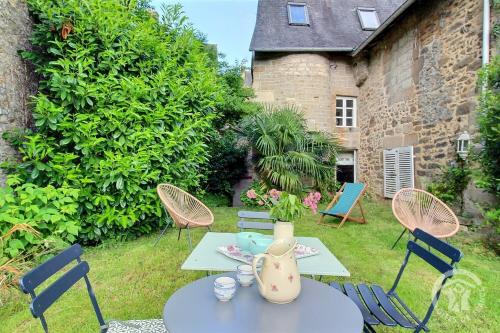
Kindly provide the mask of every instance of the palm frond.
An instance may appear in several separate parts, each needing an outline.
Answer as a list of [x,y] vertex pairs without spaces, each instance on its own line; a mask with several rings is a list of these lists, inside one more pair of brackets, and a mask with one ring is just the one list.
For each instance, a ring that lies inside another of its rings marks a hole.
[[315,184],[319,186],[334,181],[336,156],[339,149],[339,144],[335,137],[324,132],[312,131],[308,129],[304,115],[292,106],[275,107],[266,105],[263,112],[246,118],[241,123],[240,128],[254,148],[258,155],[257,171],[262,180],[266,183],[292,193],[300,195],[306,179],[312,179]]

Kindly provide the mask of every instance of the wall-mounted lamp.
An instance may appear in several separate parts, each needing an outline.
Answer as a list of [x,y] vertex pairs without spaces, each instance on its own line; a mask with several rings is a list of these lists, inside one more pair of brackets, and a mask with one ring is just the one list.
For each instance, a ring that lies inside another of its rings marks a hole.
[[462,159],[466,159],[468,155],[470,140],[471,139],[470,134],[466,131],[465,131],[459,135],[457,139],[457,153]]

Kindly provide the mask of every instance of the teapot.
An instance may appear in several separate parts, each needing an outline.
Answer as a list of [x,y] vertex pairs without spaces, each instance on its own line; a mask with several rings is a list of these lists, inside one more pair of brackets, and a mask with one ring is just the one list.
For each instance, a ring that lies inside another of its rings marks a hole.
[[[296,240],[292,237],[276,240],[269,246],[265,254],[259,254],[254,257],[252,265],[253,271],[257,281],[260,294],[267,300],[273,303],[284,304],[291,302],[299,295],[301,288],[300,277],[294,251],[296,244]],[[257,265],[263,259],[262,269],[259,275],[257,271]]]

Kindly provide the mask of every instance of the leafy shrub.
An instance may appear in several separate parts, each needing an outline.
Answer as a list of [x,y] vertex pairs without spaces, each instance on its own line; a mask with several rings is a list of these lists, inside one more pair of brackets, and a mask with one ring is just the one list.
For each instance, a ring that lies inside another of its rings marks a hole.
[[487,234],[486,239],[486,245],[492,249],[500,256],[500,208],[491,208],[485,212],[486,223],[491,226],[491,231]]
[[231,128],[244,116],[256,113],[261,107],[257,104],[249,99],[254,96],[252,89],[244,86],[244,82],[241,73],[246,68],[241,64],[236,64],[231,66],[224,60],[224,56],[221,54],[218,64],[222,98],[216,107],[218,116],[214,123],[214,133],[209,144],[210,157],[207,166],[207,175],[206,190],[213,193],[225,195],[228,199],[232,197],[234,193],[233,186],[247,173],[247,166],[246,159],[248,152],[248,146],[237,137],[235,133]]
[[[480,170],[475,179],[478,186],[487,190],[495,195],[497,200],[496,205],[488,208],[485,213],[486,222],[492,226],[492,230],[488,234],[486,243],[500,255],[500,208],[498,205],[500,198],[500,92],[500,56],[496,56],[490,63],[481,70],[479,83],[483,89],[480,99],[478,120],[479,126],[479,139],[484,147],[478,155]],[[499,6],[498,1],[495,1],[495,9],[498,11]],[[498,37],[498,22],[495,26],[497,39]]]
[[224,131],[220,134],[214,132],[213,140],[209,145],[210,158],[207,167],[206,192],[214,193],[223,195],[230,199],[234,193],[233,186],[246,174],[247,170],[246,158],[248,153],[248,146],[238,142],[238,138],[233,131]]
[[[33,263],[46,261],[46,259],[67,246],[66,242],[54,235],[41,238],[41,234],[33,227],[25,223],[13,225],[10,229],[0,235],[0,289],[7,288],[17,284],[20,277],[23,273],[31,268]],[[22,250],[18,249],[17,246],[12,247],[12,240],[16,240],[19,235],[31,235],[39,240],[35,243],[31,243]]]
[[[12,258],[43,242],[43,239],[52,236],[68,242],[74,242],[81,228],[78,216],[78,201],[79,190],[63,186],[57,189],[52,186],[40,187],[31,183],[20,184],[20,179],[9,175],[6,187],[0,189],[0,235],[2,239],[2,254],[8,258]],[[24,228],[17,228],[15,234],[11,230],[17,226],[28,226]]]
[[154,188],[159,182],[170,182],[184,188],[197,187],[203,177],[200,171],[209,158],[206,142],[220,97],[217,73],[204,48],[178,6],[166,7],[159,20],[147,10],[147,2],[112,0],[68,0],[63,2],[56,0],[27,0],[35,22],[32,37],[34,51],[23,51],[22,56],[33,63],[41,77],[39,93],[33,98],[35,127],[33,131],[9,135],[10,141],[17,146],[22,157],[22,163],[7,165],[6,169],[19,174],[23,181],[44,187],[50,184],[59,187],[66,183],[68,187],[80,189],[78,200],[81,225],[79,240],[86,243],[95,243],[104,238],[118,238],[150,232],[159,222],[162,213]]
[[256,170],[261,180],[266,184],[267,188],[275,187],[297,195],[302,195],[308,181],[312,181],[312,187],[323,188],[331,187],[335,182],[335,169],[336,155],[339,147],[337,141],[326,133],[309,130],[302,114],[292,107],[284,107],[274,108],[270,107],[263,112],[245,118],[241,124],[241,130],[252,145],[256,162]]
[[483,146],[483,148],[479,154],[481,172],[477,181],[479,186],[499,196],[500,190],[500,92],[500,56],[496,56],[489,65],[485,66],[480,73],[480,78],[479,83],[483,88],[480,100],[478,121],[479,125],[479,138]]
[[244,86],[244,81],[242,77],[242,73],[245,69],[244,65],[242,64],[229,65],[224,59],[224,55],[221,55],[218,65],[219,71],[219,76],[221,80],[221,86],[223,97],[217,106],[218,116],[214,123],[215,128],[221,129],[230,125],[235,125],[245,116],[255,114],[261,110],[261,105],[250,100],[255,96],[252,88]]
[[430,183],[426,189],[447,204],[458,204],[462,210],[463,200],[462,195],[470,180],[471,171],[464,161],[459,160],[458,164],[444,168],[437,181]]

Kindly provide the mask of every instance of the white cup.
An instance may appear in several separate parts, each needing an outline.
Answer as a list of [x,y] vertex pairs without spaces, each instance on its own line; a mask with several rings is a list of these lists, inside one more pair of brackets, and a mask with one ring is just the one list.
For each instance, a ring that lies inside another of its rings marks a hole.
[[237,266],[237,279],[241,286],[246,287],[251,286],[255,278],[254,274],[253,273],[252,267],[253,266],[244,264],[242,265]]
[[228,301],[232,299],[235,293],[236,289],[236,282],[233,278],[227,277],[220,277],[214,280],[214,291],[215,295],[219,300],[220,301],[224,302]]

